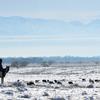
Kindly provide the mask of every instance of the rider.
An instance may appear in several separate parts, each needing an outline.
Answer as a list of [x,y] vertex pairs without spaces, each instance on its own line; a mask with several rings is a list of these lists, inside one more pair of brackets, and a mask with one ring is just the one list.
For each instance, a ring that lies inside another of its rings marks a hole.
[[0,57],[0,71],[3,71],[2,60]]

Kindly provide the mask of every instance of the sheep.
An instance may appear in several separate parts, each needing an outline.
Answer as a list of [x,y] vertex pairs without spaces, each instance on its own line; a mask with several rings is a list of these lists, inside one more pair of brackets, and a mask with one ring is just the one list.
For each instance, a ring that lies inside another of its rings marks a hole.
[[53,81],[49,81],[49,84],[54,84],[54,82]]
[[35,80],[35,83],[37,83],[41,80]]
[[34,82],[30,81],[31,82],[27,82],[27,85],[35,85]]
[[46,81],[49,83],[49,80]]
[[94,81],[91,79],[89,79],[89,82],[93,84],[94,84]]
[[69,81],[68,84],[73,84],[73,82],[71,81]]
[[43,83],[46,83],[48,81],[46,80],[42,80]]
[[100,80],[99,79],[95,79],[95,82],[100,82]]
[[57,84],[61,85],[63,84],[59,81],[58,80]]
[[87,81],[85,80],[87,79],[82,79],[83,82]]
[[59,81],[55,80],[53,81],[56,83]]

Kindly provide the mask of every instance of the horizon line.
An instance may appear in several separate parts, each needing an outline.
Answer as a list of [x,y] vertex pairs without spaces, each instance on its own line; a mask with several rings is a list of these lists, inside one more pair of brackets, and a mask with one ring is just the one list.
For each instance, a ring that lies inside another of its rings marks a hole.
[[63,56],[57,55],[59,56],[1,56],[0,58],[34,58],[34,57],[38,58],[41,57],[39,58],[47,57],[45,58],[54,57],[63,57],[61,58],[66,57],[76,57],[83,58],[87,58],[100,57],[100,55],[98,56],[77,56],[67,55]]

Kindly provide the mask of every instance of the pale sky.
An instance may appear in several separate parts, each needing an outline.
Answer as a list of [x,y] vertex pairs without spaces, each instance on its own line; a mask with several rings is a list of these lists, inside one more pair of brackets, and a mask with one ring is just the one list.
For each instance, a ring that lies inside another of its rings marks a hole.
[[[75,34],[71,33],[72,34],[69,38],[68,35],[69,33],[57,35],[52,35],[50,34],[45,37],[45,35],[37,35],[37,37],[35,37],[34,33],[30,35],[29,34],[25,34],[23,37],[23,33],[20,37],[18,34],[14,34],[11,36],[10,37],[7,33],[5,36],[0,36],[0,56],[25,56],[23,57],[30,56],[64,56],[68,55],[75,56],[99,56],[100,54],[100,30],[96,29],[94,31],[94,27],[93,27],[89,30],[91,30],[91,33],[87,31],[84,37],[84,32],[82,33],[79,32],[77,36],[75,38]],[[94,20],[100,19],[100,0],[0,0],[0,16],[4,17],[15,16],[21,16],[26,18],[41,19],[65,21],[65,22],[70,21],[68,22],[74,21],[78,21],[84,23],[92,22]],[[100,26],[100,23],[97,25]],[[92,36],[91,34],[92,32]]]
[[96,18],[99,18],[100,16],[100,0],[0,0],[0,15],[3,16],[23,16],[35,18],[53,19],[72,20],[88,20]]

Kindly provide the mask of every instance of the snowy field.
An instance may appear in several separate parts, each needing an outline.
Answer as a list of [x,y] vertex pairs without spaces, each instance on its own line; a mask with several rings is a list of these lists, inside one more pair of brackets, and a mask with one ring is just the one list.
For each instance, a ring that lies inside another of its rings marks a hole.
[[0,85],[0,100],[100,100],[100,65],[90,64],[91,65],[85,64],[73,64],[71,65],[56,65],[49,67],[38,67],[40,66],[34,67],[30,66],[32,67],[18,68],[11,68],[10,71],[5,78],[5,80],[4,85]]

